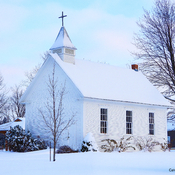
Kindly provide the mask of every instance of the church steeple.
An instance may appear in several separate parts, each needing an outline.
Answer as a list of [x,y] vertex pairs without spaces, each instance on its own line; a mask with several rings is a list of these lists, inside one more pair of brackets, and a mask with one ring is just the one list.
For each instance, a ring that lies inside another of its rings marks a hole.
[[67,16],[67,15],[64,16],[62,11],[62,16],[58,18],[62,18],[62,26],[58,34],[54,43],[50,49],[53,53],[57,53],[64,62],[73,63],[74,65],[75,61],[75,50],[77,50],[74,45],[73,45],[69,36],[64,26],[63,19],[63,18]]

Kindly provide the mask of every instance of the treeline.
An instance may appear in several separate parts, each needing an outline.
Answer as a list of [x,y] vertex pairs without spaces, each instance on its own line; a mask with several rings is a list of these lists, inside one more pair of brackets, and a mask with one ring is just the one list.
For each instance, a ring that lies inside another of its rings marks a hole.
[[[17,118],[26,116],[25,115],[25,105],[19,103],[19,99],[20,99],[22,95],[24,90],[23,91],[22,86],[18,85],[15,85],[13,88],[7,89],[5,83],[4,85],[4,80],[2,75],[0,73],[0,124],[6,123],[12,121],[16,119]],[[9,95],[10,94],[12,95]]]
[[[4,85],[4,80],[2,74],[0,74],[0,124],[3,124],[8,122],[13,121],[17,118],[21,118],[25,117],[25,106],[24,104],[20,104],[19,101],[24,92],[24,88],[25,90],[29,85],[35,76],[37,72],[40,68],[42,64],[40,62],[39,64],[32,69],[32,70],[25,73],[25,78],[20,85],[16,85],[13,87],[9,89],[8,90],[5,84]],[[49,51],[46,51],[41,57],[42,62],[46,60],[48,56]]]

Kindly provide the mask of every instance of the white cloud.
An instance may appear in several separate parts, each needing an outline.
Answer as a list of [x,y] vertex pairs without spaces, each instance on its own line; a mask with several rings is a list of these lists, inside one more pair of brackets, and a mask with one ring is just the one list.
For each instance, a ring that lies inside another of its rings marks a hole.
[[1,26],[0,31],[2,36],[3,33],[14,32],[18,29],[19,29],[21,23],[26,17],[28,13],[28,10],[21,6],[12,5],[0,3],[0,20]]

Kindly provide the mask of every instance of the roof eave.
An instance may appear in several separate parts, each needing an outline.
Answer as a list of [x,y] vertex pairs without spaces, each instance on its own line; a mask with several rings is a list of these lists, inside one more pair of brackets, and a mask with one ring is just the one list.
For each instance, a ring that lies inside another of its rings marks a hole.
[[158,104],[144,103],[139,102],[127,101],[120,100],[108,99],[97,98],[91,97],[84,97],[84,99],[97,100],[109,101],[113,102],[126,103],[134,104],[148,106],[154,106],[168,108],[173,108],[173,106],[168,105]]
[[53,50],[51,51],[63,48],[74,49],[72,50],[77,50],[77,48],[75,47],[62,46],[54,48],[51,47],[49,50]]

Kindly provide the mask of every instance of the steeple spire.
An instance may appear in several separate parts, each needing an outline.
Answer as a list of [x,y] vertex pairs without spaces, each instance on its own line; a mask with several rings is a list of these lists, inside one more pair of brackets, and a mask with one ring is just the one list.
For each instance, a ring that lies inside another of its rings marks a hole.
[[62,28],[64,25],[64,17],[68,17],[67,16],[66,14],[65,16],[62,10],[62,16],[58,17],[61,18],[62,18]]
[[64,15],[62,11],[62,16],[58,17],[61,18],[62,18],[62,26],[58,34],[54,43],[50,49],[52,52],[53,53],[57,53],[61,59],[65,62],[71,63],[75,64],[75,50],[77,50],[75,46],[73,45],[69,36],[64,26],[64,23],[63,18],[68,16],[66,15]]

